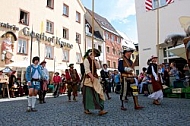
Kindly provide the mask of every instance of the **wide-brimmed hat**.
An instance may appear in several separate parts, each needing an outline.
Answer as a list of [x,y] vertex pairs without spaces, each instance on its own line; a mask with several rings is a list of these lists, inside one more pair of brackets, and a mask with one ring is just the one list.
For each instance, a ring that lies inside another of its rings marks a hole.
[[153,59],[159,58],[156,56],[152,55],[150,59],[152,60]]
[[42,65],[44,63],[48,63],[44,60],[39,64]]
[[134,49],[126,46],[122,46],[123,52],[124,53],[128,52],[132,52],[132,53],[136,50]]
[[71,67],[75,65],[72,63],[68,65],[70,66],[68,67]]
[[[93,51],[94,49],[94,53],[95,57],[99,57],[100,55],[100,51],[99,50],[94,48]],[[92,49],[91,49],[87,50],[87,51],[84,56],[84,58],[88,56],[92,53]]]

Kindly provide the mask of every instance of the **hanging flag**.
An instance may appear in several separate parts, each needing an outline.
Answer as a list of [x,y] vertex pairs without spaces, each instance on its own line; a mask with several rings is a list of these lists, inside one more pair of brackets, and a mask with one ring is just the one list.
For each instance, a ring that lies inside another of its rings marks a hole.
[[166,3],[169,4],[174,2],[174,0],[166,0]]
[[153,8],[152,4],[152,0],[145,0],[145,3],[146,11],[152,10]]

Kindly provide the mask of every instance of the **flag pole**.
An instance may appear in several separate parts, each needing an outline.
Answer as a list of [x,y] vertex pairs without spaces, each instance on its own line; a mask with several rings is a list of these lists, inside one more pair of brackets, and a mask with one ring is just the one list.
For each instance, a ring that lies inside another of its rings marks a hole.
[[[92,0],[92,54],[94,57],[94,0]],[[92,74],[94,74],[94,60],[92,60]]]
[[[156,16],[157,30],[157,44],[156,49],[157,47],[156,51],[157,49],[157,55],[158,59],[157,63],[159,63],[159,48],[160,34],[160,17],[159,8],[157,8],[157,13],[156,14],[157,18]],[[159,1],[157,0],[157,6],[159,6]]]

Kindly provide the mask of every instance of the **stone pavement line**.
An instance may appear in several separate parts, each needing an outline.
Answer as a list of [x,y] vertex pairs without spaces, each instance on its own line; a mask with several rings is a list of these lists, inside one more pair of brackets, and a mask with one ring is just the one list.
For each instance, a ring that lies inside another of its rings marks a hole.
[[103,116],[98,116],[98,111],[94,110],[92,115],[88,115],[84,114],[82,102],[82,94],[77,97],[78,102],[68,102],[67,96],[62,96],[54,99],[51,95],[47,99],[45,104],[39,104],[37,101],[36,108],[39,111],[35,113],[25,113],[27,104],[26,96],[24,100],[17,100],[5,102],[0,102],[0,126],[45,126],[43,125],[52,126],[190,126],[190,99],[166,98],[162,101],[162,105],[156,106],[152,104],[152,100],[140,95],[139,98],[139,103],[145,107],[143,110],[134,110],[132,97],[129,97],[129,102],[125,104],[127,111],[120,111],[120,105],[119,96],[114,93],[110,93],[112,100],[105,100],[105,109],[109,113]]

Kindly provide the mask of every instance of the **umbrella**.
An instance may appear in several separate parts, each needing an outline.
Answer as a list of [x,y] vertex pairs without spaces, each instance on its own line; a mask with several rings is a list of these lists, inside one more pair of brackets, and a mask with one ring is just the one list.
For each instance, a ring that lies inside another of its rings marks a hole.
[[164,42],[167,44],[171,42],[173,43],[171,44],[175,47],[178,43],[178,42],[182,42],[183,40],[186,36],[185,35],[177,34],[171,34],[173,35],[168,35],[165,40]]
[[165,50],[168,51],[176,55],[177,56],[178,56],[182,58],[187,59],[186,52],[186,50],[184,44],[183,44],[176,46],[172,48]]

